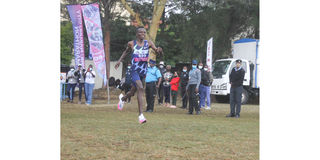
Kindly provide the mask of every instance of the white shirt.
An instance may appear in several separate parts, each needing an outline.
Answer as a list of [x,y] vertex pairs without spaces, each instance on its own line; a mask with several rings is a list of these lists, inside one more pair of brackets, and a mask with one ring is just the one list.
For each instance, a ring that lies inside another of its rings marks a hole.
[[95,77],[92,76],[92,74],[95,75],[96,76],[95,72],[94,71],[90,71],[93,73],[91,74],[92,73],[88,72],[86,74],[85,83],[94,84],[95,82]]

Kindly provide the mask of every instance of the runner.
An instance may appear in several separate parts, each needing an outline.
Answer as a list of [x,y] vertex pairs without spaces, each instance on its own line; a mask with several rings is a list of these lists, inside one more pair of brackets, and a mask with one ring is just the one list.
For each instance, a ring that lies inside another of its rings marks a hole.
[[119,66],[122,60],[126,57],[128,53],[132,53],[131,67],[132,85],[131,89],[126,95],[120,94],[119,97],[118,110],[122,110],[124,103],[129,97],[133,96],[136,91],[137,91],[137,97],[138,103],[139,115],[138,119],[141,124],[146,122],[146,118],[144,117],[142,112],[143,108],[143,97],[144,91],[142,82],[145,77],[147,70],[148,63],[149,49],[150,47],[158,54],[162,53],[162,48],[160,47],[157,48],[152,41],[148,40],[145,40],[146,30],[142,27],[138,27],[136,31],[136,38],[138,39],[129,42],[125,50],[115,66],[116,70]]

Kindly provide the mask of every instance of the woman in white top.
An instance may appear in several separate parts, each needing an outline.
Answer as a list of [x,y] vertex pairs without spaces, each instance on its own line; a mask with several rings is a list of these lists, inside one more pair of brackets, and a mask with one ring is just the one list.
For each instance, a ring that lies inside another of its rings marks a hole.
[[91,105],[92,95],[93,90],[95,82],[95,71],[93,71],[93,68],[91,64],[90,64],[85,74],[85,92],[87,99],[86,103],[87,105]]

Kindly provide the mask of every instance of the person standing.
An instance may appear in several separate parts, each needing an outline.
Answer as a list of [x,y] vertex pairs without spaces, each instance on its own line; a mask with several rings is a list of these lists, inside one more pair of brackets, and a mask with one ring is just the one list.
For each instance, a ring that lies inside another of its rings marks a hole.
[[153,112],[154,108],[154,102],[156,94],[156,88],[159,88],[161,82],[162,76],[159,69],[155,66],[156,62],[154,60],[150,59],[149,61],[149,65],[150,65],[147,70],[146,79],[146,87],[145,91],[146,93],[146,97],[147,107],[146,112]]
[[164,89],[163,90],[164,75],[165,71],[166,73],[165,65],[163,61],[160,61],[159,65],[159,69],[162,76],[162,80],[160,85],[158,89],[158,105],[162,105],[163,103]]
[[240,118],[241,105],[241,101],[243,88],[243,82],[245,74],[245,70],[241,67],[242,62],[243,61],[239,59],[237,60],[236,61],[236,67],[233,68],[229,76],[229,78],[231,86],[230,93],[230,113],[225,117],[233,117]]
[[180,80],[180,77],[179,77],[177,72],[175,70],[174,75],[170,83],[171,87],[172,103],[173,104],[169,107],[172,108],[176,108],[176,101],[178,93],[179,84]]
[[74,93],[77,82],[77,77],[75,75],[75,70],[73,66],[72,65],[70,71],[69,71],[67,76],[68,80],[68,84],[69,90],[68,88],[69,95],[68,93],[69,100],[67,101],[73,103]]
[[90,64],[85,74],[85,92],[87,100],[86,101],[86,105],[91,105],[92,103],[92,95],[95,83],[95,77],[96,75],[94,70],[93,72],[93,66]]
[[187,86],[189,78],[189,75],[187,71],[187,66],[184,66],[182,72],[180,76],[181,84],[181,91],[182,103],[182,107],[180,108],[184,109],[188,108],[187,107],[188,98],[186,90],[186,86]]
[[[130,90],[131,88],[131,63],[129,63],[127,68],[125,77],[125,81],[123,85],[123,89],[124,89],[126,95]],[[130,97],[127,99],[128,101],[129,104],[131,100],[131,97]]]
[[83,69],[81,64],[79,64],[78,67],[77,72],[76,70],[75,74],[78,78],[78,82],[79,86],[78,84],[79,90],[79,97],[78,104],[81,104],[82,93],[82,89],[83,87],[85,93],[84,85],[85,79],[84,81],[85,73],[85,69]]
[[[205,67],[202,69],[201,70],[201,75],[200,92],[200,108],[204,108],[206,104],[207,105],[205,109],[209,110],[211,109],[210,104],[211,104],[210,99],[210,73],[208,71],[208,67],[206,64]],[[199,69],[201,68],[200,65],[202,66],[204,64],[200,63],[199,62]],[[205,103],[206,101],[207,98],[207,103]]]
[[170,107],[170,93],[171,87],[170,82],[172,78],[173,74],[171,72],[171,65],[167,65],[166,68],[166,72],[164,74],[164,79],[163,86],[165,101],[165,105],[166,107]]
[[149,48],[151,48],[158,54],[163,54],[162,49],[161,47],[156,47],[153,42],[149,40],[145,40],[146,32],[146,30],[142,27],[138,27],[136,31],[136,40],[135,40],[128,42],[126,49],[118,61],[115,66],[115,69],[117,69],[122,61],[128,53],[132,53],[132,58],[131,62],[132,66],[131,70],[132,82],[132,86],[131,90],[125,95],[121,94],[119,96],[118,110],[122,110],[124,103],[126,99],[134,95],[134,94],[137,90],[137,94],[138,104],[139,114],[138,119],[140,124],[146,123],[147,121],[142,112],[143,108],[143,96],[144,92],[143,85],[143,79],[144,79],[147,72],[147,66],[149,54]]
[[192,70],[190,70],[189,75],[189,80],[186,88],[188,93],[189,99],[189,110],[188,114],[193,114],[193,109],[195,109],[197,115],[201,114],[200,113],[200,110],[199,105],[197,99],[197,95],[199,91],[199,87],[201,80],[201,72],[198,68],[197,70],[197,62],[198,61],[194,60],[192,62]]

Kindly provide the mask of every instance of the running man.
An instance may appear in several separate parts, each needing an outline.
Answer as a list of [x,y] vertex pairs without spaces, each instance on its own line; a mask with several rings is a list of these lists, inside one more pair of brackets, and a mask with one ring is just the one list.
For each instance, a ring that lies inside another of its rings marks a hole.
[[149,50],[150,46],[157,54],[163,54],[162,52],[162,48],[160,47],[157,48],[152,41],[148,40],[145,40],[146,30],[142,27],[138,27],[136,31],[136,38],[138,39],[128,42],[128,43],[126,48],[122,55],[118,61],[115,66],[115,69],[117,69],[122,61],[127,55],[128,53],[132,53],[131,67],[132,85],[131,89],[126,95],[120,94],[119,97],[118,110],[122,110],[124,103],[129,97],[133,96],[136,91],[137,91],[137,97],[138,103],[139,115],[138,119],[141,124],[146,122],[146,118],[144,117],[142,112],[143,108],[143,97],[144,91],[142,82],[146,75],[147,71],[148,64]]

